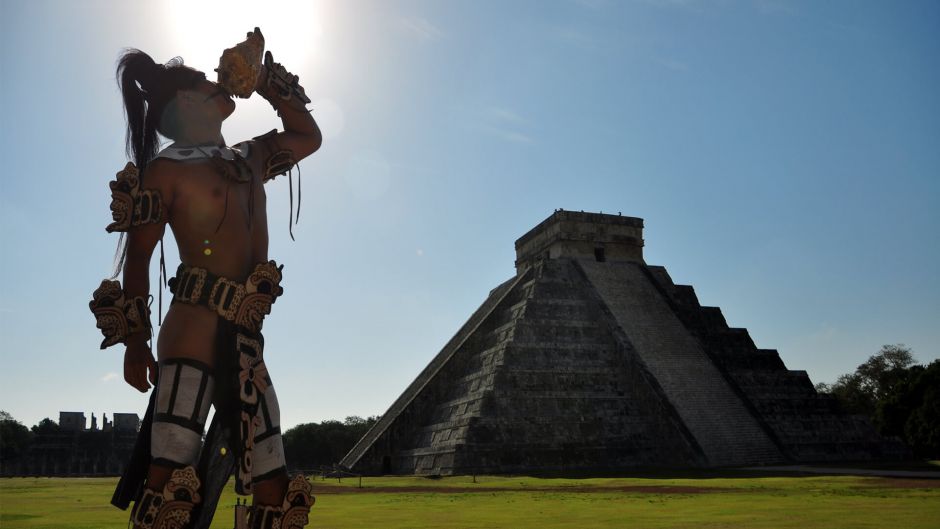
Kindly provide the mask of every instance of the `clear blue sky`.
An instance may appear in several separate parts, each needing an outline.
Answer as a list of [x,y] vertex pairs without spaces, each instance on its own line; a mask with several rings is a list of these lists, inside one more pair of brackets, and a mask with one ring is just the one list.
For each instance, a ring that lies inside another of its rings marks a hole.
[[[210,74],[220,52],[260,25],[275,58],[300,76],[326,136],[322,150],[303,162],[303,208],[294,243],[287,235],[287,182],[281,178],[268,186],[272,257],[285,264],[285,292],[265,325],[266,355],[279,395],[285,425],[383,412],[493,288],[513,275],[514,240],[558,208],[612,212],[645,218],[646,262],[667,267],[676,282],[694,285],[702,304],[720,306],[731,326],[747,327],[759,347],[778,349],[789,369],[807,369],[813,381],[832,381],[890,342],[910,345],[921,363],[937,359],[940,321],[940,208],[940,2],[789,1],[755,0],[314,2],[279,12],[257,2],[216,3],[0,0],[0,160],[0,264],[1,407],[28,426],[61,410],[142,413],[146,399],[122,381],[122,349],[97,350],[101,337],[86,306],[93,289],[108,274],[117,237],[103,231],[109,220],[107,183],[125,163],[123,110],[113,74],[121,47],[138,47],[162,62],[176,55]],[[222,131],[231,144],[280,126],[268,104],[256,97],[240,103]],[[178,263],[172,239],[167,237],[168,270]]]

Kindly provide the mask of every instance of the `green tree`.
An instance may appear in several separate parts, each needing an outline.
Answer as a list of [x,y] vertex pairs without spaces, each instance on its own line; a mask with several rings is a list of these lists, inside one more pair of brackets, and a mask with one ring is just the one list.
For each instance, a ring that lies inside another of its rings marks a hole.
[[5,460],[13,459],[25,454],[31,444],[32,436],[28,428],[16,420],[7,412],[0,410],[0,459]]
[[876,401],[874,412],[871,416],[880,433],[905,438],[905,426],[910,416],[920,405],[924,395],[924,390],[919,387],[918,381],[924,370],[924,366],[916,365],[905,370],[901,373],[895,373],[895,378],[888,391],[884,391],[880,399]]
[[915,380],[911,383],[907,398],[908,402],[913,403],[911,410],[904,423],[903,435],[905,439],[918,456],[934,458],[940,457],[940,360],[936,360],[920,370]]
[[883,346],[880,351],[858,367],[854,373],[841,375],[834,384],[817,384],[817,391],[834,394],[844,411],[868,415],[881,434],[900,437],[910,446],[916,455],[924,457],[940,457],[940,361],[935,361],[927,366],[915,365],[912,351],[901,344]]
[[906,383],[907,371],[914,363],[913,355],[910,349],[901,344],[884,345],[879,352],[871,357],[857,368],[856,374],[861,377],[862,384],[865,389],[876,401],[880,401],[896,391],[896,386]]
[[876,408],[876,403],[875,398],[865,380],[857,373],[840,375],[836,382],[830,386],[828,392],[835,396],[842,408],[849,413],[873,416]]
[[867,415],[875,419],[879,404],[894,395],[909,382],[910,368],[914,363],[912,351],[901,343],[893,345],[885,345],[865,362],[857,367],[854,373],[841,375],[833,385],[817,385],[817,389],[834,395],[847,412]]
[[378,416],[371,416],[367,418],[363,418],[359,416],[347,416],[342,423],[350,430],[350,434],[354,437],[356,441],[360,438],[377,422],[380,417]]
[[46,435],[59,433],[60,429],[59,425],[49,417],[43,419],[37,424],[31,427],[31,430],[34,435]]
[[339,462],[365,433],[377,420],[377,416],[364,419],[358,416],[348,416],[343,421],[329,420],[318,423],[307,423],[298,425],[286,431],[283,438],[286,458],[295,469],[314,469],[323,466],[330,467]]

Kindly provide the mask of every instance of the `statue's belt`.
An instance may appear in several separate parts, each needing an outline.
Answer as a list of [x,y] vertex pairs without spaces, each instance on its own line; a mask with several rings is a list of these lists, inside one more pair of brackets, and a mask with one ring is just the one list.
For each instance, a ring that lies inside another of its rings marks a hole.
[[170,290],[174,295],[172,303],[182,303],[205,306],[225,319],[254,332],[260,332],[264,316],[270,313],[271,306],[283,292],[280,284],[283,265],[279,266],[272,260],[255,266],[248,278],[243,284],[213,273],[206,269],[182,264],[178,268],[176,274],[168,283]]

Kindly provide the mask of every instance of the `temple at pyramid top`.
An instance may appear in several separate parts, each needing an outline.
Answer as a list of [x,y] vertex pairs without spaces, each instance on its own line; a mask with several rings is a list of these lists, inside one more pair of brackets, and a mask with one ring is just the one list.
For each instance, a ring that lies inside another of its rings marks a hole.
[[608,261],[612,262],[625,261],[643,262],[643,219],[634,217],[596,213],[575,212],[559,209],[546,219],[516,241],[516,272],[521,273],[540,259],[555,259],[562,258],[587,259],[603,262]]
[[649,265],[643,260],[642,218],[558,210],[516,241],[516,274],[494,288],[479,307],[415,378],[344,458],[340,465],[365,474],[424,474],[517,473],[560,470],[595,471],[643,467],[714,467],[890,458],[904,455],[906,449],[895,440],[881,438],[865,417],[846,414],[830,395],[818,394],[805,371],[788,369],[776,350],[756,347],[746,329],[729,327],[718,307],[701,306],[692,287],[674,283],[664,267]]

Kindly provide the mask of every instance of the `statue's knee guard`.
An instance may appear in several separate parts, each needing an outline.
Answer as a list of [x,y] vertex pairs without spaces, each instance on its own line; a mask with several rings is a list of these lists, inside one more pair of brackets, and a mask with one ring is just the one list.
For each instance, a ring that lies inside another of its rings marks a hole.
[[151,436],[151,455],[154,464],[176,468],[194,464],[198,456],[203,432],[212,398],[214,387],[214,379],[208,366],[198,361],[182,358],[171,358],[160,362],[155,411]]
[[286,474],[286,463],[280,425],[279,405],[274,387],[269,385],[259,399],[256,417],[257,428],[255,432],[252,455],[253,460],[252,483],[266,480],[281,474]]
[[201,484],[192,465],[172,471],[170,478],[164,486],[161,493],[150,488],[144,488],[140,497],[135,503],[131,516],[135,529],[184,529],[189,527],[192,511],[196,504],[202,501],[198,492]]
[[247,529],[301,529],[309,523],[309,511],[316,499],[311,495],[312,487],[302,474],[297,474],[289,483],[282,505],[278,506],[258,505],[252,505],[248,511],[247,524]]

